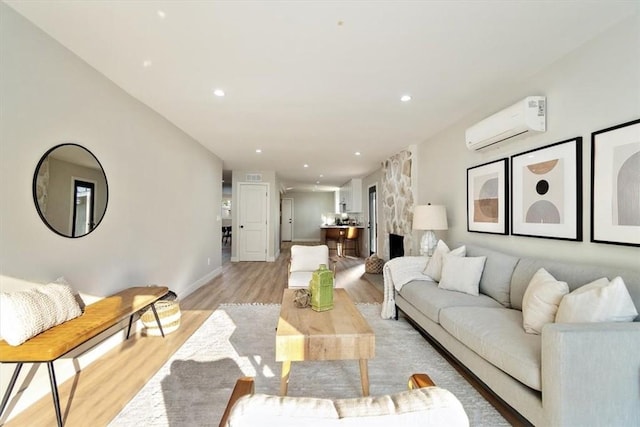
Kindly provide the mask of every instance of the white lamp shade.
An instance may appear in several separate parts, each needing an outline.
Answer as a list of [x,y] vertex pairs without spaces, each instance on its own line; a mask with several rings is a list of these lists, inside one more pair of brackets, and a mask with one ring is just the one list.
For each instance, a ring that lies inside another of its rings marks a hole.
[[445,206],[439,205],[420,205],[415,207],[414,211],[412,228],[415,230],[447,230],[448,226]]

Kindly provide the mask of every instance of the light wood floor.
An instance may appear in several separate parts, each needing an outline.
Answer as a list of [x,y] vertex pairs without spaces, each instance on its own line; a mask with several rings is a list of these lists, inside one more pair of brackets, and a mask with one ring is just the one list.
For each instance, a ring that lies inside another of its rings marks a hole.
[[[164,338],[158,337],[144,337],[138,334],[112,350],[71,379],[60,386],[61,408],[66,427],[85,426],[103,426],[108,424],[164,364],[168,359],[193,333],[221,303],[280,303],[286,283],[288,258],[290,254],[288,247],[283,247],[281,254],[274,263],[260,262],[224,263],[221,275],[180,301],[182,316],[180,329]],[[336,276],[337,286],[345,288],[355,302],[382,302],[383,295],[379,290],[361,277],[364,272],[364,260],[352,257],[340,258],[336,265]],[[8,427],[29,426],[56,426],[56,421],[51,396],[47,395],[4,425]]]

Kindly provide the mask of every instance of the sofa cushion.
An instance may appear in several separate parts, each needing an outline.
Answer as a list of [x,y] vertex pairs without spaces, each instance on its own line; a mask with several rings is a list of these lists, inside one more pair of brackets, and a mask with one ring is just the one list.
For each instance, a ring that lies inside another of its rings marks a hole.
[[462,246],[452,250],[441,240],[439,240],[436,249],[426,265],[423,273],[433,279],[434,281],[439,282],[441,278],[441,274],[443,265],[443,259],[445,255],[449,254],[453,256],[459,256],[464,257],[466,253],[466,247]]
[[479,296],[479,283],[483,270],[486,257],[460,257],[448,254],[444,256],[444,260],[441,279],[439,283],[439,288],[449,290],[466,293],[475,296]]
[[522,309],[522,300],[527,287],[532,277],[540,268],[544,268],[558,280],[567,282],[570,292],[583,285],[603,277],[613,278],[619,276],[623,278],[630,295],[637,308],[640,308],[640,270],[636,269],[615,267],[605,267],[591,264],[554,261],[546,259],[530,258],[521,258],[514,269],[510,287],[512,308]]
[[454,292],[438,288],[438,284],[432,281],[411,281],[403,286],[400,292],[398,292],[401,296],[434,322],[439,323],[440,311],[445,308],[458,306],[467,307],[479,306],[480,307],[502,307],[499,303],[490,297],[481,294],[476,296],[458,292]]
[[459,400],[447,390],[437,387],[428,387],[385,396],[334,400],[303,397],[283,397],[260,394],[241,397],[233,407],[227,423],[227,427],[262,426],[296,427],[301,426],[375,426],[386,427],[396,425],[469,426],[468,418]]
[[478,246],[466,244],[466,255],[470,257],[486,256],[486,260],[480,283],[480,293],[490,296],[505,307],[511,308],[510,287],[512,274],[520,258]]
[[555,322],[562,323],[603,322],[625,322],[634,321],[638,313],[626,287],[621,277],[616,277],[610,282],[606,278],[602,278],[583,286],[564,296],[557,311]]
[[516,310],[503,308],[467,307],[452,307],[444,309],[440,312],[440,323],[444,329],[469,348],[489,362],[526,385],[536,390],[541,391],[541,337],[537,335],[527,334],[522,327],[522,312]]
[[524,295],[522,312],[523,316],[523,327],[527,333],[540,334],[544,325],[548,323],[553,323],[560,303],[563,297],[570,292],[567,283],[562,281],[557,280],[542,267],[534,275]]

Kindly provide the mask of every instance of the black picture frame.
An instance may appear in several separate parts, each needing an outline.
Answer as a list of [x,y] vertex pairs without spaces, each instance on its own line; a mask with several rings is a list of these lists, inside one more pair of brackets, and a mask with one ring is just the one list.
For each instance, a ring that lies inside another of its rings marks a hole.
[[582,241],[583,236],[582,207],[583,202],[582,191],[582,137],[577,137],[511,156],[511,235],[578,241]]
[[509,229],[509,218],[508,214],[509,204],[509,192],[508,157],[471,167],[467,169],[467,231],[506,235]]
[[590,241],[596,243],[604,243],[640,247],[640,180],[638,176],[640,169],[640,119],[637,119],[596,131],[591,134],[591,160]]

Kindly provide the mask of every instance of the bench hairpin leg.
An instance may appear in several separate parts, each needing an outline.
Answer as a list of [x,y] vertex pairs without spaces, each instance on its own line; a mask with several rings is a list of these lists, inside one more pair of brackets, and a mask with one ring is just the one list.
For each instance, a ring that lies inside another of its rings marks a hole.
[[127,330],[126,339],[128,339],[130,335],[130,332],[132,327],[133,317],[134,315],[132,314],[129,318],[128,328]]
[[54,407],[56,414],[57,421],[58,427],[62,427],[63,425],[60,404],[56,379],[53,365],[53,361],[49,361],[51,362],[47,362],[51,386],[52,396],[54,403]]
[[164,338],[165,336],[159,317],[156,310],[155,305],[153,302],[151,305],[152,310],[159,328],[162,336]]
[[2,415],[9,401],[9,398],[15,385],[22,367],[24,363],[18,363],[15,368],[7,389],[3,397],[2,402],[0,406],[0,416]]

